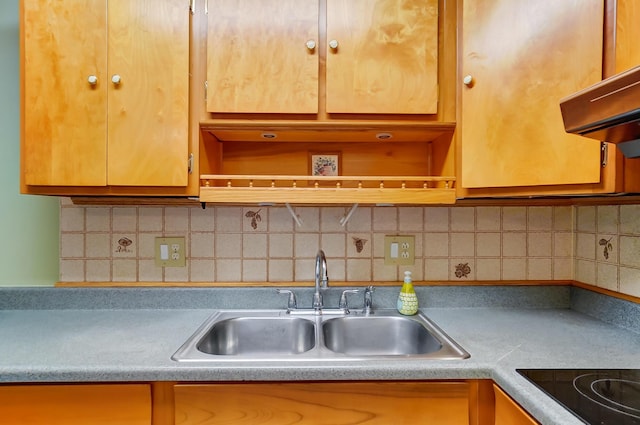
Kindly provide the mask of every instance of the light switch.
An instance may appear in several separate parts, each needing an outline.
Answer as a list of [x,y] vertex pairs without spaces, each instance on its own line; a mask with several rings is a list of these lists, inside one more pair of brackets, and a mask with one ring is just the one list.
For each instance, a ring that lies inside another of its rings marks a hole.
[[385,265],[414,265],[415,249],[415,237],[412,235],[404,235],[390,236],[388,235],[384,237],[385,249]]
[[169,249],[167,244],[160,244],[160,259],[163,260],[168,260],[169,258]]
[[186,267],[185,237],[157,237],[155,240],[155,262],[158,267]]

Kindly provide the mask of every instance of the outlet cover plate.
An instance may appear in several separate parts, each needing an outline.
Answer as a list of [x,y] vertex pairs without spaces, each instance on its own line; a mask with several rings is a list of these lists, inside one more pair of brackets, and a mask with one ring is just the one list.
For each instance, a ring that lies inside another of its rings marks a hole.
[[392,236],[386,235],[384,239],[385,249],[385,265],[414,265],[415,259],[415,236],[411,235],[398,235]]
[[185,237],[155,237],[155,261],[157,266],[162,267],[186,267]]

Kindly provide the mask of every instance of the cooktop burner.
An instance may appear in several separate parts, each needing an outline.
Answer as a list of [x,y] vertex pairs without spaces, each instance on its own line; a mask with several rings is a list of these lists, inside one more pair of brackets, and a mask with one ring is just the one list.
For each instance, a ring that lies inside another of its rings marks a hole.
[[610,369],[602,370],[582,369],[578,370],[570,369],[518,369],[517,371],[545,392],[550,395],[584,422],[591,425],[640,425],[640,370],[626,369]]

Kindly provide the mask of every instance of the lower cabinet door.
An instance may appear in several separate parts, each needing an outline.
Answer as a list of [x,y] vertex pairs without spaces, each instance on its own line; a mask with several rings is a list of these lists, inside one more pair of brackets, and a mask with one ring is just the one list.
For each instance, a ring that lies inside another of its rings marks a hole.
[[98,385],[88,384],[68,385],[0,385],[0,423],[4,425],[115,425],[151,425],[151,393],[149,384],[110,384]]
[[367,382],[301,383],[202,384],[180,384],[175,386],[175,425],[197,424],[202,425],[288,425],[343,425],[352,424],[401,425],[435,424],[442,425],[469,425],[469,384],[462,382]]
[[495,425],[538,425],[538,422],[536,421],[504,392],[501,388],[494,384],[495,404]]

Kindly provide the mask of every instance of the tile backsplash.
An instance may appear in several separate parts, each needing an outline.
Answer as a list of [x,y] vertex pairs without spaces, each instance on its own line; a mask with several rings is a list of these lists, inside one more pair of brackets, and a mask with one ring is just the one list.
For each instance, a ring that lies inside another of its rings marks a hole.
[[[640,297],[640,205],[566,206],[388,207],[358,207],[344,224],[350,207],[296,207],[290,211],[283,206],[249,207],[123,206],[76,206],[66,197],[61,200],[60,229],[60,280],[68,282],[83,281],[106,282],[288,282],[313,280],[315,254],[320,247],[326,252],[331,281],[400,281],[403,270],[411,270],[415,280],[451,281],[534,280],[575,280]],[[186,240],[187,267],[156,267],[154,243],[155,237],[184,236]],[[389,266],[384,263],[384,235],[415,235],[415,264],[411,266]]]

